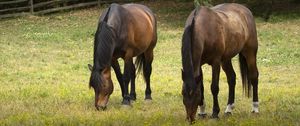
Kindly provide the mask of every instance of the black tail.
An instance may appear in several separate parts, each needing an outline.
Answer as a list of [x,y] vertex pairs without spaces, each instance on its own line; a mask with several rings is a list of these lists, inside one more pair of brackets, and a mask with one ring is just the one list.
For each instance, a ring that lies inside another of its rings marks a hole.
[[248,77],[248,66],[246,60],[246,58],[241,54],[239,54],[239,58],[240,68],[241,76],[242,80],[243,90],[247,97],[250,97],[251,93],[251,84]]
[[137,57],[135,61],[136,71],[137,69],[137,74],[141,73],[142,69],[143,71],[143,67],[144,67],[146,62],[145,59],[144,53],[143,53],[138,56]]

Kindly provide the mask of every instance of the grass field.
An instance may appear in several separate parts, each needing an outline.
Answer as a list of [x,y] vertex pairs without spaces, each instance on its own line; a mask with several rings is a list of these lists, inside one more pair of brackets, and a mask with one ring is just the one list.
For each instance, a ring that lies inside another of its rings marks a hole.
[[[133,126],[140,125],[189,125],[185,120],[185,111],[182,103],[181,88],[181,59],[180,52],[182,32],[185,20],[194,6],[190,3],[160,2],[158,3],[145,3],[157,14],[158,22],[158,42],[155,51],[151,81],[153,101],[149,103],[144,101],[144,95],[145,85],[140,75],[137,80],[137,99],[132,108],[125,108],[121,106],[121,91],[114,76],[113,80],[115,87],[107,111],[96,111],[93,104],[94,92],[88,88],[88,84],[90,73],[86,64],[92,63],[93,43],[93,36],[102,8],[93,8],[41,16],[34,16],[12,19],[0,20],[0,125],[129,125]],[[219,120],[208,119],[196,119],[196,125],[300,125],[300,20],[299,12],[287,14],[276,14],[271,17],[270,22],[263,22],[260,18],[256,18],[259,40],[258,63],[260,74],[259,81],[260,115],[251,115],[251,100],[243,96],[238,64],[235,57],[233,64],[237,74],[236,101],[236,107],[231,117],[224,116],[225,107],[227,102],[228,88],[224,72],[221,71],[219,100],[221,111]],[[204,71],[205,96],[207,105],[207,111],[210,115],[212,111],[212,96],[210,90],[211,68],[205,64]]]

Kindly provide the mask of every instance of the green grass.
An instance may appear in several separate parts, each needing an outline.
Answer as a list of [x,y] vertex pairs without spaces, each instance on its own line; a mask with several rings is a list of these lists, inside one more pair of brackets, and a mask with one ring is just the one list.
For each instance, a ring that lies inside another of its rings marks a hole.
[[[158,2],[160,3],[144,3],[154,10],[158,18],[158,42],[156,47],[151,80],[152,82],[153,101],[149,103],[143,100],[144,96],[145,85],[140,75],[137,81],[137,99],[132,108],[125,108],[121,106],[121,91],[114,76],[115,87],[107,111],[96,111],[93,105],[94,93],[88,86],[90,72],[86,64],[92,63],[93,37],[102,8],[93,8],[43,16],[32,16],[13,19],[0,20],[0,125],[155,125],[189,125],[185,120],[185,111],[182,103],[181,88],[181,58],[180,54],[181,38],[185,19],[193,7],[192,3]],[[237,74],[236,101],[236,107],[231,117],[225,117],[224,113],[228,92],[225,74],[221,71],[219,101],[221,109],[220,120],[206,119],[197,119],[196,125],[300,125],[300,89],[299,85],[300,61],[300,16],[296,14],[271,15],[271,22],[265,22],[257,18],[257,25],[259,40],[258,65],[260,73],[259,82],[260,115],[251,115],[251,100],[243,97],[238,65],[236,57],[233,64]],[[207,111],[210,115],[212,108],[212,96],[210,92],[211,68],[205,64],[204,69],[205,96],[207,104]],[[294,18],[285,18],[290,16]]]

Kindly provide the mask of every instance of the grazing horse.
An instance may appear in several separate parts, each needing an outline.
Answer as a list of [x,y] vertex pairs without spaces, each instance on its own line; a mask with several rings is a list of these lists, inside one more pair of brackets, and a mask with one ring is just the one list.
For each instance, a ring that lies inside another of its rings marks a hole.
[[[111,65],[115,72],[121,88],[123,100],[122,105],[130,105],[130,99],[135,100],[136,96],[135,91],[135,74],[136,70],[135,65],[137,66],[138,71],[143,70],[143,73],[146,84],[145,99],[151,99],[150,77],[152,69],[153,51],[157,41],[157,35],[156,20],[154,15],[150,9],[143,5],[135,4],[126,4],[122,5],[112,4],[101,15],[97,30],[95,34],[94,47],[94,59],[93,61],[94,65],[89,65],[91,72],[89,86],[93,88],[95,93],[95,106],[98,111],[99,107],[104,110],[106,108],[109,98],[113,91],[113,83],[111,79]],[[118,57],[124,59],[124,74],[122,75],[118,61]],[[131,80],[131,91],[129,96],[128,89],[128,85]],[[133,57],[137,57],[134,66]]]
[[212,66],[212,76],[211,91],[213,95],[213,110],[212,117],[217,119],[220,110],[218,100],[220,67],[222,67],[226,74],[229,87],[229,96],[227,106],[226,113],[231,113],[234,103],[236,76],[232,64],[231,59],[239,53],[239,58],[243,88],[245,92],[249,95],[251,86],[253,87],[253,112],[258,114],[258,71],[256,62],[256,58],[258,47],[257,35],[255,22],[251,12],[245,7],[241,5],[232,3],[233,4],[222,4],[211,8],[203,7],[198,8],[192,11],[187,20],[182,40],[182,64],[183,68],[182,72],[183,88],[182,87],[183,102],[185,106],[188,121],[193,122],[199,104],[200,108],[200,112],[199,115],[206,115],[205,110],[203,79],[203,74],[201,66],[204,64],[208,64]]

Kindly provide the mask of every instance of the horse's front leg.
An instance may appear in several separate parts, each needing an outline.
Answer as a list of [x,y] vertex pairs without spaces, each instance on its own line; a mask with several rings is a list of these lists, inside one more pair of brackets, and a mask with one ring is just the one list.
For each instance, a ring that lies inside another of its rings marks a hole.
[[218,115],[220,111],[218,100],[219,86],[219,80],[220,68],[220,64],[221,63],[217,62],[213,64],[212,67],[212,78],[211,91],[213,95],[213,109],[212,118],[218,118]]
[[132,55],[131,55],[128,53],[126,53],[126,55],[124,59],[125,60],[124,65],[125,63],[124,68],[123,82],[124,86],[124,97],[122,103],[124,105],[130,105],[130,96],[128,90],[128,86],[130,81],[132,70],[133,65],[131,64],[133,64],[133,60]]
[[114,58],[112,61],[112,66],[114,70],[118,81],[121,89],[122,96],[124,99],[124,90],[123,77],[122,79],[123,76],[121,72],[120,66],[118,60]]
[[203,74],[201,66],[200,67],[199,74],[200,74],[198,78],[196,78],[197,85],[198,84],[200,84],[201,97],[200,106],[199,104],[200,108],[200,111],[199,116],[203,118],[206,117],[207,113],[205,111],[206,103],[205,105],[204,93],[204,89],[203,78]]

